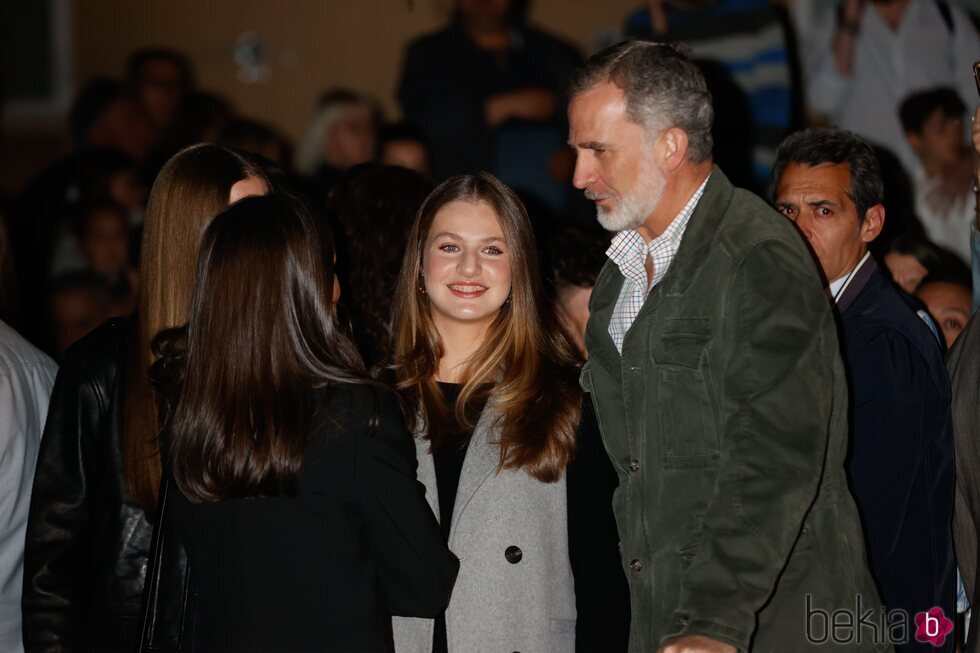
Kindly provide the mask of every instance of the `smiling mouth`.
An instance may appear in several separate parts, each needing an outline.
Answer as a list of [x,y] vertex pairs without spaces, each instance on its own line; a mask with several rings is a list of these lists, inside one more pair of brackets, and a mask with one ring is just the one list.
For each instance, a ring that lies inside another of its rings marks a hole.
[[487,287],[477,284],[449,284],[447,287],[449,288],[453,295],[464,298],[474,298],[482,296],[488,289]]

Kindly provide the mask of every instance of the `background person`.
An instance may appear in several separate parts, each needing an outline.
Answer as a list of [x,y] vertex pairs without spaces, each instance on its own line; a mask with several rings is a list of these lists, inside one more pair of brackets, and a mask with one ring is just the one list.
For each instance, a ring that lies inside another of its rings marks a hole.
[[[846,365],[851,404],[851,424],[847,469],[849,485],[860,511],[871,569],[885,607],[912,616],[939,606],[947,616],[955,614],[956,572],[950,529],[954,496],[954,454],[950,412],[950,391],[940,346],[924,322],[881,273],[867,246],[878,237],[885,220],[881,174],[872,147],[853,134],[839,129],[808,129],[788,137],[780,147],[773,170],[776,208],[796,226],[817,262],[839,318],[841,347]],[[931,651],[934,646],[910,639],[896,644],[897,651]],[[948,638],[944,650],[951,651],[954,638]]]
[[963,123],[967,108],[954,89],[945,87],[912,94],[901,103],[899,111],[906,139],[916,157],[917,165],[912,172],[916,213],[929,239],[954,253],[965,263],[969,262],[969,232],[975,217],[973,190],[973,154],[966,146]]
[[34,470],[51,391],[57,369],[56,364],[5,323],[0,320],[0,649],[8,653],[22,653],[21,596],[24,550],[24,534],[27,524]]
[[150,341],[160,329],[184,323],[195,278],[195,259],[203,227],[231,201],[268,190],[264,172],[238,154],[213,145],[198,145],[182,151],[165,165],[150,193],[144,232],[139,305],[134,318],[109,321],[66,353],[53,390],[35,474],[26,534],[23,597],[23,634],[25,651],[131,651],[138,641],[140,610],[152,529],[148,516],[154,515],[161,475],[156,409],[146,373],[151,361]]

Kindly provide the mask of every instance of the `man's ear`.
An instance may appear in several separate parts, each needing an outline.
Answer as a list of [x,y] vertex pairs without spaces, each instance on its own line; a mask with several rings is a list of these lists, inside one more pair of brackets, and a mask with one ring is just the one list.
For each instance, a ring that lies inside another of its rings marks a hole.
[[869,243],[876,239],[880,234],[885,224],[885,210],[882,204],[876,204],[867,210],[860,228],[860,237],[863,242]]
[[672,171],[678,168],[686,159],[686,155],[688,147],[688,135],[683,129],[676,127],[667,128],[659,137],[660,150],[661,168],[666,171]]

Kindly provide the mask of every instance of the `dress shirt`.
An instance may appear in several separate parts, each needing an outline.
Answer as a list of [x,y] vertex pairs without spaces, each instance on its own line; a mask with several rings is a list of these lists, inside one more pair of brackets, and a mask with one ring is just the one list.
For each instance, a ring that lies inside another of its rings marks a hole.
[[[613,239],[606,253],[607,257],[617,264],[625,279],[607,330],[621,354],[625,336],[640,310],[650,290],[663,279],[678,250],[688,223],[704,191],[707,181],[707,177],[689,200],[660,236],[648,242],[635,230],[620,231]],[[648,280],[645,265],[648,256],[653,263],[653,278]]]
[[23,652],[21,628],[21,601],[24,543],[35,466],[50,395],[57,368],[52,360],[35,348],[5,323],[0,322],[0,651],[7,653]]

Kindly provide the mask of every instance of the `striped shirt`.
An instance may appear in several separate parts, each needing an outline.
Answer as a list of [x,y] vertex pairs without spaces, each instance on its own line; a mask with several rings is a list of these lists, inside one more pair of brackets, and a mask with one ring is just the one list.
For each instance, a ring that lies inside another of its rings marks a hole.
[[[703,194],[707,181],[706,179],[661,235],[648,242],[635,230],[625,230],[617,233],[606,253],[607,257],[618,266],[625,279],[608,327],[608,331],[620,354],[625,336],[640,310],[650,290],[663,279],[678,250],[689,220]],[[653,277],[648,280],[645,265],[648,256],[653,263]]]

